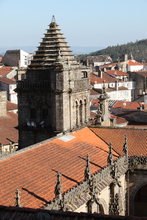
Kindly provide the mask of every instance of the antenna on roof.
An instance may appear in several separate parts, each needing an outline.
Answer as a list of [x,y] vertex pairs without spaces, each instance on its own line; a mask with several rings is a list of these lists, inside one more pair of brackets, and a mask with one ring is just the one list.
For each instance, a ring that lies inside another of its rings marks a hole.
[[53,14],[52,18],[51,23],[54,22],[56,22],[55,17]]

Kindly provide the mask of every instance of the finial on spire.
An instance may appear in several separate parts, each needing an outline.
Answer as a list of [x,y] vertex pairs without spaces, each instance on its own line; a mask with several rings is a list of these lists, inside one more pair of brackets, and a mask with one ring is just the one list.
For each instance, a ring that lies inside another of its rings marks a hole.
[[16,194],[15,199],[16,200],[15,205],[17,207],[21,207],[20,196],[20,192],[17,188],[15,194]]
[[55,188],[54,193],[57,198],[61,198],[62,196],[62,192],[61,179],[61,175],[58,171],[57,176],[57,180]]
[[55,17],[53,14],[52,18],[51,23],[54,22],[56,22]]
[[91,173],[90,164],[90,160],[89,155],[87,155],[86,160],[86,166],[84,176],[85,176],[85,180],[90,180],[91,178]]
[[112,149],[112,145],[113,144],[109,143],[109,151],[108,155],[107,162],[109,165],[113,165],[113,158]]
[[128,149],[127,140],[127,136],[125,134],[124,139],[123,150],[124,154],[128,155]]

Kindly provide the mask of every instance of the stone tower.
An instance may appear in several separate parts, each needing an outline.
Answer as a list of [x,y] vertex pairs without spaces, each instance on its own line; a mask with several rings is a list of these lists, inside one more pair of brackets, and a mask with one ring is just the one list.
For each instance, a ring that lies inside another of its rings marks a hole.
[[19,124],[19,146],[22,148],[46,139],[57,134],[57,133],[62,132],[70,131],[87,123],[89,118],[89,92],[90,88],[89,75],[89,70],[87,67],[81,66],[75,59],[61,32],[57,23],[53,19],[49,26],[41,43],[37,50],[31,63],[26,72],[26,79],[18,81],[17,91],[18,93],[18,104],[19,112],[18,110]]

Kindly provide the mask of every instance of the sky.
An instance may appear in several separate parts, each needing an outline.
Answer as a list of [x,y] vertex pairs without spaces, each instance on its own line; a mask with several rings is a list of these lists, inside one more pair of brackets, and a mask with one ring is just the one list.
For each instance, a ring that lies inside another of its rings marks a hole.
[[147,0],[0,0],[0,47],[23,46],[38,46],[52,18],[52,15],[55,15],[56,21],[59,25],[70,46],[91,47],[103,47],[126,43],[129,42],[147,38]]

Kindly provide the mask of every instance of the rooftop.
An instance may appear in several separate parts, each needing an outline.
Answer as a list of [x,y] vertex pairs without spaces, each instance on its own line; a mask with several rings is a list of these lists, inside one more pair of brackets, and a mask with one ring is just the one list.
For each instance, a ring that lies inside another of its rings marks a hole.
[[11,67],[2,66],[0,69],[0,75],[4,77],[7,77],[5,76],[13,70],[13,68]]
[[143,66],[143,63],[140,63],[134,60],[128,60],[128,65],[131,66]]
[[[1,159],[0,164],[1,175],[0,182],[1,187],[0,202],[1,205],[14,206],[15,202],[15,193],[16,189],[19,189],[21,193],[21,202],[24,207],[39,208],[45,206],[47,202],[54,198],[54,192],[56,180],[56,171],[60,172],[62,175],[62,188],[63,192],[68,190],[75,186],[79,183],[83,181],[84,177],[84,171],[86,166],[86,162],[85,160],[88,153],[90,157],[91,169],[93,173],[99,170],[107,164],[108,151],[109,151],[108,145],[96,135],[88,128],[84,128],[80,130],[60,137],[56,137],[18,151],[9,156]],[[113,151],[113,155],[117,157],[117,153]]]
[[9,144],[10,141],[17,143],[18,141],[18,130],[16,128],[18,124],[18,115],[12,112],[8,112],[7,115],[7,117],[0,117],[0,143],[3,144]]
[[16,110],[18,109],[18,105],[9,101],[7,101],[7,111]]
[[16,84],[16,82],[8,78],[4,77],[0,77],[0,82],[10,85],[11,84]]
[[[113,106],[113,108],[120,108],[125,109],[136,110],[141,107],[144,106],[142,103],[138,102],[134,102],[122,101],[117,101]],[[146,109],[147,107],[147,105],[145,105]]]
[[93,86],[95,83],[101,83],[99,84],[104,83],[113,83],[117,80],[116,79],[105,72],[102,73],[102,77],[103,78],[99,77],[93,73],[90,74],[90,81]]
[[107,70],[106,72],[111,75],[118,76],[128,76],[128,73],[118,70]]
[[112,144],[113,148],[118,154],[122,155],[122,148],[119,147],[122,146],[124,142],[124,135],[128,136],[127,137],[128,143],[128,152],[130,156],[132,156],[136,155],[140,156],[142,155],[147,156],[147,129],[125,128],[112,128],[109,127],[105,128],[91,128],[91,132],[92,131],[99,137],[108,144],[110,141]]

